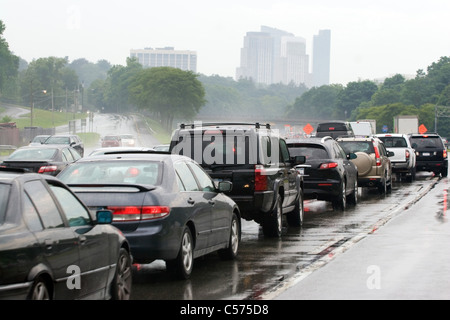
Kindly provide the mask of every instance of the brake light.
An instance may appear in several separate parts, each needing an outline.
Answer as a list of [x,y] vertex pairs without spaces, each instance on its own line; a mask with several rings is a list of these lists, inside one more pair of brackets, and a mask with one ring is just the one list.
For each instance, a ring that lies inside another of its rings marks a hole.
[[407,150],[405,150],[405,155],[406,159],[409,159],[410,157],[410,152]]
[[57,166],[42,166],[38,171],[38,173],[46,173],[53,172],[57,170]]
[[447,151],[445,148],[443,151],[443,157],[444,159],[447,158]]
[[267,189],[267,177],[266,172],[263,166],[261,165],[255,165],[255,185],[254,187],[255,191],[266,191]]
[[108,206],[107,209],[113,211],[113,221],[121,221],[119,222],[134,221],[149,220],[161,218],[167,216],[170,212],[170,208],[166,206]]
[[319,170],[330,169],[338,167],[338,163],[334,162],[330,162],[332,163],[323,163],[319,166]]
[[376,148],[378,147],[374,145],[375,154],[376,160],[376,166],[381,166],[381,160],[378,148]]

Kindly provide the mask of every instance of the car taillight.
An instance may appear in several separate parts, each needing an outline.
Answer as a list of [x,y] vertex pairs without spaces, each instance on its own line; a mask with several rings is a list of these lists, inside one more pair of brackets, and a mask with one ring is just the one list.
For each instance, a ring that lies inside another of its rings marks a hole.
[[444,159],[447,158],[447,151],[445,148],[443,151],[443,157]]
[[46,173],[53,172],[57,170],[57,166],[42,166],[38,171],[38,173]]
[[118,221],[122,222],[129,221],[134,221],[149,220],[161,218],[167,216],[170,212],[170,208],[166,206],[108,206],[107,209],[113,211],[113,221]]
[[255,165],[255,191],[266,191],[267,189],[267,177],[266,172],[263,166],[261,165]]
[[376,160],[376,166],[381,166],[381,160],[378,148],[376,148],[378,147],[374,145],[375,154]]
[[406,159],[409,159],[410,157],[410,152],[407,150],[405,150],[405,155]]
[[335,162],[331,162],[329,163],[323,163],[319,166],[319,170],[328,169],[336,168],[338,165],[339,164]]

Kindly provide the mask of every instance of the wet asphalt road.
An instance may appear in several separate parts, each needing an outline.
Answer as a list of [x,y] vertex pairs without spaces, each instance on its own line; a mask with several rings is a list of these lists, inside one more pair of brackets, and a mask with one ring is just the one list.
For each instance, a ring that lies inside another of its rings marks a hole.
[[307,201],[304,225],[300,228],[286,228],[281,238],[265,238],[257,224],[243,220],[243,234],[238,259],[234,261],[221,261],[217,254],[211,254],[195,261],[193,274],[190,280],[185,281],[175,280],[166,272],[164,261],[158,261],[145,265],[134,265],[132,299],[137,300],[217,300],[221,299],[248,300],[274,299],[302,278],[314,273],[326,265],[336,256],[349,249],[357,243],[380,228],[391,219],[400,214],[415,203],[421,194],[427,194],[439,179],[427,173],[418,174],[417,180],[411,183],[398,181],[394,182],[392,192],[387,195],[381,195],[375,190],[360,189],[360,201],[356,206],[352,206],[343,212],[334,211],[329,203],[321,201]]

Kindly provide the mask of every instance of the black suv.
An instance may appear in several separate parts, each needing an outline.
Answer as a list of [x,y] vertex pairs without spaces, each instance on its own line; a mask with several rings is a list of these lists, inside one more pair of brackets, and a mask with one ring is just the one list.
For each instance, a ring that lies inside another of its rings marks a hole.
[[358,172],[356,166],[350,159],[356,158],[355,153],[346,154],[337,141],[330,137],[312,138],[286,140],[291,155],[306,156],[306,161],[305,165],[300,165],[298,169],[303,176],[304,182],[304,195],[306,199],[316,199],[320,200],[331,201],[334,208],[340,210],[346,210],[347,200],[352,204],[356,204],[358,199]]
[[231,181],[233,185],[232,191],[228,195],[238,204],[243,218],[247,220],[253,220],[261,225],[265,236],[280,236],[283,224],[283,216],[286,215],[288,224],[292,226],[301,226],[303,219],[303,203],[302,178],[295,169],[296,165],[304,163],[304,157],[291,158],[285,140],[277,134],[277,130],[271,129],[269,124],[250,123],[195,123],[193,124],[182,124],[173,133],[169,150],[172,153],[185,155],[197,161],[214,180],[219,181],[224,180]]
[[441,174],[443,178],[448,176],[448,165],[447,150],[444,145],[442,138],[437,133],[426,133],[424,134],[410,134],[409,137],[412,148],[415,149],[416,155],[416,171],[432,171],[437,175]]

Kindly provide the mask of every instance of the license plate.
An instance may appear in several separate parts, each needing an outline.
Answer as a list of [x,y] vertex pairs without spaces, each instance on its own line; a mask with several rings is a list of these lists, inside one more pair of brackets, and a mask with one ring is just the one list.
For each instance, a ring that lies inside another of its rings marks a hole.
[[423,156],[430,156],[431,154],[427,152],[422,153]]

